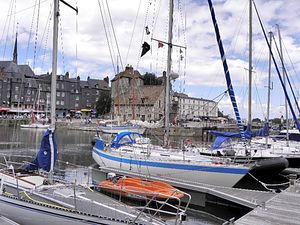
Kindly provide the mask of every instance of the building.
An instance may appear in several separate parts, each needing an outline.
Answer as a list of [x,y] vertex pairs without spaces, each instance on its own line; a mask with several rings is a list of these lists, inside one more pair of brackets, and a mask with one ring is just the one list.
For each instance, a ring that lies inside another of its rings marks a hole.
[[113,113],[115,119],[119,119],[123,121],[132,120],[137,120],[156,121],[162,118],[164,114],[165,104],[165,86],[163,81],[161,85],[144,85],[144,79],[142,75],[137,71],[133,70],[132,66],[127,66],[123,72],[121,72],[114,77],[111,82],[111,90]]
[[[51,97],[50,99],[51,83],[51,74],[35,75],[31,68],[27,65],[19,65],[14,61],[0,61],[0,107],[5,108],[9,108],[10,111],[25,111],[27,112],[32,110],[45,112],[50,111]],[[56,111],[58,115],[65,115],[68,113],[77,111],[90,112],[102,92],[110,92],[108,77],[102,80],[88,78],[86,81],[80,80],[79,76],[76,78],[70,78],[68,72],[64,75],[57,75],[57,88]]]
[[188,95],[181,93],[176,93],[176,91],[173,95],[174,102],[177,104],[177,113],[178,119],[186,120],[190,120],[192,119],[197,120],[210,119],[217,118],[219,109],[218,110],[217,103],[214,101],[200,98],[190,97]]

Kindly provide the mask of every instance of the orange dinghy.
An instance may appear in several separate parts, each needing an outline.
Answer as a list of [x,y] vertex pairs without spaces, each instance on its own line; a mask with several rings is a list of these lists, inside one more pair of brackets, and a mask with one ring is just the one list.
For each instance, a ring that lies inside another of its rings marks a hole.
[[101,182],[98,186],[101,190],[114,194],[123,196],[124,197],[137,199],[141,200],[150,199],[160,200],[173,199],[179,199],[184,196],[183,192],[182,192],[170,185],[164,182],[158,181],[152,181],[144,180],[140,178],[124,177],[123,177],[106,180]]

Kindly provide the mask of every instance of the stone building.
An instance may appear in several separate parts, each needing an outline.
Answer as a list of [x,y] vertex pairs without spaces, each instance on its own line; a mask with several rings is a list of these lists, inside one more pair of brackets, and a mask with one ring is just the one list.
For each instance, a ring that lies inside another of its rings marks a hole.
[[218,110],[217,103],[214,101],[201,98],[189,97],[188,95],[181,93],[174,93],[173,98],[176,103],[178,108],[177,113],[178,119],[188,120],[196,118],[199,119],[208,119],[217,118],[219,109]]
[[111,82],[112,98],[113,106],[112,104],[114,118],[122,121],[133,120],[137,120],[156,121],[162,118],[164,114],[165,104],[165,86],[162,82],[162,85],[144,85],[144,79],[139,72],[133,69],[132,66],[127,66],[123,72],[121,72],[114,77]]
[[[0,61],[0,107],[5,107],[10,109],[11,111],[16,110],[20,111],[25,110],[33,110],[46,112],[50,110],[51,98],[50,100],[51,78],[51,74],[35,75],[31,68],[27,65],[18,65],[13,61]],[[110,89],[108,79],[101,80],[88,78],[86,81],[80,80],[80,77],[74,78],[70,78],[68,72],[64,75],[57,75],[57,89],[56,110],[57,114],[61,115],[77,111],[89,112],[103,92],[110,92]]]

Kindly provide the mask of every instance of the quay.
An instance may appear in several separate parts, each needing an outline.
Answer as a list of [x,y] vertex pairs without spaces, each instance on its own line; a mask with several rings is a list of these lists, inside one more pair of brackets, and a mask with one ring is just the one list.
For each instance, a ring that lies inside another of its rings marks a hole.
[[247,214],[239,219],[228,224],[240,225],[259,224],[259,225],[290,224],[300,224],[300,184],[295,180],[291,182],[290,187],[284,191],[278,194],[270,199]]

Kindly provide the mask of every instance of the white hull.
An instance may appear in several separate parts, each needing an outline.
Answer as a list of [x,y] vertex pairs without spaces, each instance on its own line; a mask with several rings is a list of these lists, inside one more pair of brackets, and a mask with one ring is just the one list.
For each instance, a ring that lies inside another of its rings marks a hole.
[[50,125],[46,124],[24,124],[20,125],[21,128],[25,128],[40,129],[45,129],[50,127]]
[[102,151],[94,147],[93,152],[93,159],[102,167],[117,169],[149,175],[176,179],[181,181],[194,182],[218,186],[232,187],[249,171],[249,167],[226,165],[213,165],[210,163],[198,163],[187,160],[186,161],[180,160],[171,162],[163,159],[163,156],[158,159],[154,160],[150,158],[146,157],[131,155],[125,153],[127,157],[118,154],[118,150],[112,151]]
[[72,225],[95,224],[122,224],[112,221],[99,218],[95,218],[80,214],[76,213],[66,210],[61,210],[36,204],[29,203],[13,198],[6,197],[0,195],[0,214],[14,221],[23,225],[52,225],[56,224],[63,225]]
[[135,132],[142,134],[145,132],[145,128],[141,128],[129,127],[106,127],[101,129],[101,130],[103,133],[112,134],[118,134],[118,133],[126,131]]

